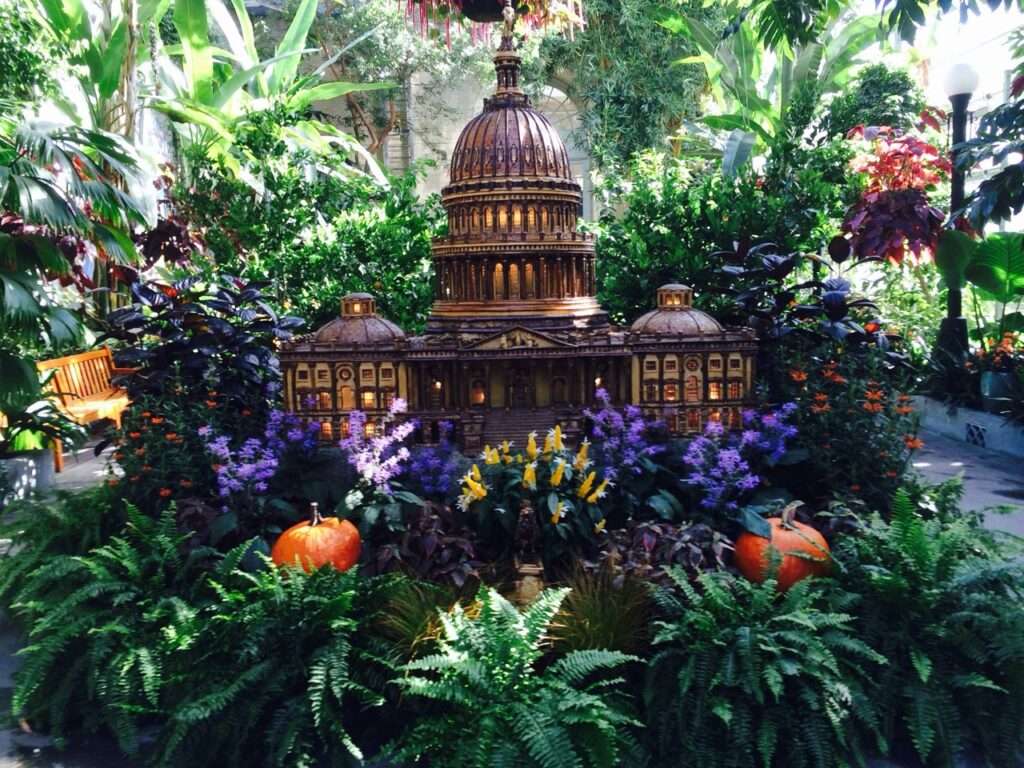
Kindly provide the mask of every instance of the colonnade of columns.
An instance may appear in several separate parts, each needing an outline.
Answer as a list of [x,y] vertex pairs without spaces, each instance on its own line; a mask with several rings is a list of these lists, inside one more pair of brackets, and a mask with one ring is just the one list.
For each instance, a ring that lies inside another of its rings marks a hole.
[[437,278],[436,295],[440,301],[479,301],[535,299],[559,299],[592,296],[596,294],[596,279],[593,255],[578,254],[569,256],[506,258],[494,261],[478,257],[439,259],[435,262]]

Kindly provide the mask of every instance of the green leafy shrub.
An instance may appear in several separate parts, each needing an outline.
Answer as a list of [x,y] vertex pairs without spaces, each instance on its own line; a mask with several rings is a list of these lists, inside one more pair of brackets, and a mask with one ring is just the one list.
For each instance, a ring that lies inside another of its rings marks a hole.
[[[12,714],[48,731],[62,745],[68,730],[95,731],[104,727],[115,735],[122,750],[132,754],[138,749],[139,725],[160,715],[166,703],[167,689],[187,666],[174,668],[170,661],[188,645],[198,629],[196,608],[184,597],[195,582],[196,568],[204,562],[204,551],[183,554],[182,545],[187,536],[177,532],[173,512],[169,510],[158,519],[147,518],[128,506],[126,528],[86,554],[64,554],[51,557],[25,576],[13,596],[12,611],[28,630],[28,645],[18,653],[25,660],[16,675]],[[5,562],[5,579],[19,570],[21,557],[38,563],[40,550],[31,547]],[[39,542],[35,545],[53,547],[54,542]]]
[[187,660],[191,673],[168,710],[169,721],[158,744],[157,763],[163,766],[301,766],[317,764],[340,766],[361,764],[362,755],[345,726],[349,705],[376,703],[377,696],[355,680],[353,673],[353,642],[359,623],[354,607],[359,587],[356,571],[341,573],[327,566],[310,574],[267,566],[254,574],[237,569],[248,545],[233,550],[205,585],[213,597],[197,614],[204,630],[194,638]]
[[894,747],[911,744],[922,762],[949,766],[964,748],[980,749],[990,765],[1018,765],[1024,752],[1024,569],[1018,546],[1010,550],[971,518],[957,519],[918,506],[902,488],[893,498],[891,523],[877,516],[868,521],[860,534],[842,538],[833,552],[839,566],[838,586],[846,593],[859,596],[855,629],[858,636],[890,661],[875,675],[884,736]]
[[882,62],[864,67],[849,88],[831,101],[820,122],[820,127],[830,136],[843,136],[857,125],[874,126],[888,126],[902,130],[913,129],[925,104],[922,94],[911,76],[904,71],[891,69]]
[[741,768],[782,764],[793,766],[845,766],[850,755],[863,757],[865,746],[858,737],[860,724],[872,731],[877,724],[876,705],[867,693],[867,682],[885,660],[855,636],[853,617],[827,606],[823,592],[805,580],[781,595],[772,579],[759,586],[725,573],[701,575],[692,585],[681,570],[671,569],[675,590],[661,590],[656,598],[664,618],[657,620],[645,694],[648,723],[664,765]]
[[0,0],[0,94],[13,101],[30,101],[54,90],[54,69],[61,56],[62,51],[56,39],[45,30],[32,13],[26,13],[24,8],[8,0]]
[[632,744],[628,729],[633,723],[615,686],[616,680],[605,677],[634,658],[621,653],[597,650],[577,651],[564,655],[544,669],[539,668],[545,652],[545,637],[568,592],[564,590],[547,590],[522,613],[492,589],[480,591],[478,613],[472,615],[460,606],[441,618],[445,628],[437,653],[414,660],[403,667],[406,674],[395,681],[407,695],[434,702],[437,707],[417,720],[401,738],[393,751],[399,759],[427,759],[432,768],[488,768],[495,765],[550,768],[617,767]]
[[176,188],[174,201],[192,225],[202,229],[210,254],[209,272],[224,271],[252,280],[269,281],[275,289],[271,301],[282,311],[302,317],[312,329],[337,316],[343,294],[364,290],[376,296],[381,312],[410,332],[423,328],[432,298],[430,245],[432,237],[440,232],[444,215],[436,198],[419,201],[413,176],[394,179],[385,187],[367,178],[352,178],[335,171],[329,159],[319,159],[321,172],[309,173],[303,166],[304,157],[293,154],[277,136],[281,129],[271,117],[256,121],[241,141],[251,174],[262,181],[259,192],[228,169],[203,157],[194,159],[194,183]]

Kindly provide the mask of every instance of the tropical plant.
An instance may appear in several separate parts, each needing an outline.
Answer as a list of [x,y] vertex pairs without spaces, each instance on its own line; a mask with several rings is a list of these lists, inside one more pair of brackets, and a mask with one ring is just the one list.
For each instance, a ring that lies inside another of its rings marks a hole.
[[553,768],[615,768],[633,745],[629,729],[634,723],[613,675],[635,658],[615,651],[587,650],[569,652],[541,670],[547,633],[569,590],[546,590],[522,613],[492,589],[482,589],[478,596],[479,610],[471,614],[458,605],[440,618],[444,629],[437,652],[408,662],[395,682],[408,696],[433,702],[436,708],[423,716],[397,740],[391,751],[397,759],[428,759],[435,768],[482,768],[495,765]]
[[709,114],[699,118],[703,124],[715,130],[730,132],[723,146],[723,171],[731,176],[748,161],[757,146],[763,151],[789,133],[799,137],[810,122],[816,103],[825,95],[839,90],[849,79],[851,70],[859,61],[858,57],[875,39],[876,17],[860,17],[846,23],[832,22],[813,39],[806,39],[795,46],[790,54],[778,56],[773,71],[763,78],[767,63],[766,49],[755,40],[755,25],[743,20],[726,37],[715,35],[697,19],[684,13],[671,16],[661,23],[667,28],[690,39],[699,48],[699,54],[683,61],[703,64],[711,85],[711,93],[718,106],[718,114]]
[[263,301],[263,285],[224,276],[208,283],[194,276],[168,284],[159,281],[131,284],[132,304],[110,313],[105,319],[107,326],[106,338],[114,338],[131,345],[118,351],[119,361],[137,369],[124,380],[132,398],[145,394],[196,402],[207,401],[213,391],[227,409],[266,413],[268,402],[280,391],[280,369],[274,344],[289,338],[302,321],[293,317],[280,317]]
[[916,125],[925,104],[919,88],[907,72],[897,69],[892,69],[883,63],[867,65],[857,73],[856,77],[843,92],[836,95],[828,105],[819,123],[820,128],[829,136],[842,137],[858,126],[888,126],[898,131],[909,131]]
[[128,234],[132,225],[146,221],[138,203],[119,189],[114,180],[136,178],[137,165],[132,152],[118,137],[98,131],[58,125],[36,119],[20,119],[20,108],[15,106],[0,117],[0,366],[5,372],[0,389],[0,397],[40,398],[39,379],[29,350],[71,344],[80,339],[80,319],[52,296],[50,281],[90,285],[93,274],[84,272],[85,263],[94,257],[124,263],[134,259],[135,249]]
[[570,590],[559,613],[554,618],[550,632],[552,643],[557,652],[592,650],[609,650],[632,654],[643,653],[649,641],[650,619],[653,609],[651,586],[645,579],[616,573],[611,566],[593,570],[580,570],[565,583]]
[[592,561],[584,561],[583,567],[590,572],[606,568],[625,577],[655,583],[666,581],[668,568],[675,566],[693,575],[705,570],[725,569],[725,553],[732,545],[729,537],[705,523],[673,523],[645,521],[641,522],[632,521],[623,528],[613,529],[602,542],[599,557]]
[[839,588],[860,598],[854,610],[856,635],[890,661],[875,672],[876,686],[887,694],[877,699],[884,738],[896,750],[911,745],[922,763],[948,765],[967,748],[979,749],[993,765],[1009,765],[1020,760],[1024,746],[1024,614],[1021,608],[1022,569],[1018,546],[1007,546],[969,517],[942,517],[914,502],[903,488],[894,495],[890,523],[877,516],[865,521],[861,534],[841,538],[834,550]]
[[[677,61],[696,52],[692,43],[657,24],[664,7],[649,0],[587,0],[584,10],[586,24],[572,35],[545,35],[540,46],[537,74],[528,61],[525,71],[530,80],[560,84],[579,112],[580,127],[570,139],[582,146],[601,168],[625,167],[636,153],[648,150],[664,150],[665,137],[674,134],[683,122],[695,119],[699,113],[699,102],[708,80],[702,68],[674,66]],[[717,5],[688,0],[681,7],[711,29],[720,30],[725,16]]]
[[59,61],[64,52],[57,40],[42,26],[37,18],[24,12],[24,8],[9,0],[3,0],[0,4],[0,94],[14,102],[30,102],[46,94],[52,94],[55,89],[54,65]]
[[670,569],[673,589],[662,589],[655,595],[662,617],[654,623],[653,655],[649,662],[645,699],[650,733],[667,765],[742,768],[773,765],[780,760],[792,765],[820,767],[845,765],[848,758],[861,761],[874,746],[861,735],[878,727],[878,705],[869,692],[870,680],[886,660],[858,638],[851,616],[826,604],[823,592],[805,581],[780,595],[772,579],[759,586],[725,573],[699,575],[694,585],[680,569]]
[[[374,178],[384,181],[376,162],[355,139],[329,124],[306,116],[311,105],[353,92],[393,87],[388,83],[364,84],[322,81],[330,60],[307,75],[299,75],[300,60],[307,51],[306,40],[317,11],[317,0],[300,0],[291,21],[270,58],[261,60],[250,18],[242,0],[231,0],[231,11],[219,0],[174,0],[173,21],[181,45],[164,47],[156,61],[162,88],[149,99],[150,106],[167,114],[179,128],[183,140],[206,157],[216,158],[241,176],[244,166],[232,150],[251,115],[277,107],[294,114],[294,118],[281,125],[282,138],[293,147],[305,149],[315,156],[340,153],[356,159]],[[339,165],[333,170],[358,175],[363,173],[354,165]],[[211,44],[212,37],[220,36],[228,46],[226,50]],[[185,160],[195,155],[185,151]],[[186,167],[186,177],[193,180]]]
[[299,570],[265,566],[255,573],[239,569],[249,545],[242,545],[226,555],[216,571],[202,587],[211,597],[197,610],[202,632],[189,638],[188,679],[167,709],[168,719],[157,745],[157,764],[169,766],[268,766],[324,764],[338,766],[362,765],[362,754],[345,725],[352,705],[374,706],[380,698],[357,681],[354,642],[360,626],[355,607],[360,582],[354,572],[342,573],[332,568],[322,568],[308,575]]
[[976,300],[975,309],[978,325],[976,336],[982,338],[992,338],[1002,340],[1006,334],[1024,331],[1024,314],[1020,311],[1024,298],[1024,235],[1017,233],[993,233],[975,245],[970,254],[969,261],[963,271],[964,277],[975,288],[976,297],[995,303],[996,309],[994,323],[986,323]]

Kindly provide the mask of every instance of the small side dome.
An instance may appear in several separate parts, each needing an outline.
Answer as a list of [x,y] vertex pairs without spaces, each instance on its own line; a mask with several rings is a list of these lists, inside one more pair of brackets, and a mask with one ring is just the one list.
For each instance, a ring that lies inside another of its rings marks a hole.
[[637,334],[653,335],[696,336],[714,335],[724,333],[724,328],[719,322],[706,313],[693,308],[693,291],[687,286],[673,283],[661,286],[657,291],[657,308],[643,315],[632,324],[631,331]]
[[372,295],[365,293],[351,293],[341,299],[341,315],[323,326],[315,332],[314,341],[318,343],[353,345],[382,345],[391,344],[405,339],[405,333],[398,325],[376,314],[376,301]]

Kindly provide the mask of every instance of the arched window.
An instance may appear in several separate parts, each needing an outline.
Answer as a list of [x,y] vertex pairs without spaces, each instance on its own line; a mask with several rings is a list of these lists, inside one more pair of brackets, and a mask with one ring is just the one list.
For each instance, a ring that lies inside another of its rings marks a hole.
[[494,269],[493,284],[494,299],[501,300],[505,298],[504,289],[504,269],[502,264],[496,264]]
[[486,230],[492,230],[494,226],[494,212],[492,207],[486,207],[484,213],[484,226]]
[[537,216],[536,209],[531,205],[527,210],[527,214],[526,227],[528,231],[534,231],[537,226]]
[[520,299],[520,289],[519,270],[518,265],[512,263],[509,267],[509,299]]
[[318,402],[318,408],[321,410],[331,410],[333,404],[331,394],[328,392],[320,391],[317,396]]
[[473,381],[471,387],[471,404],[476,405],[485,405],[487,400],[486,393],[486,387],[484,381],[478,379]]
[[500,231],[507,231],[508,227],[508,214],[506,209],[503,205],[498,211],[498,223]]
[[546,207],[542,207],[540,210],[540,227],[542,231],[547,231],[548,227],[549,218],[548,211]]
[[481,223],[480,220],[480,214],[479,209],[473,208],[471,212],[471,228],[473,232],[479,231]]
[[532,299],[536,297],[536,286],[534,269],[532,263],[526,263],[524,270],[524,297],[528,299]]
[[646,384],[644,390],[644,399],[648,402],[658,402],[658,388],[657,384]]

